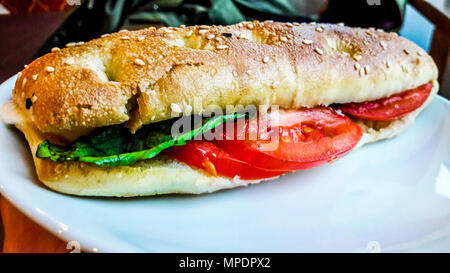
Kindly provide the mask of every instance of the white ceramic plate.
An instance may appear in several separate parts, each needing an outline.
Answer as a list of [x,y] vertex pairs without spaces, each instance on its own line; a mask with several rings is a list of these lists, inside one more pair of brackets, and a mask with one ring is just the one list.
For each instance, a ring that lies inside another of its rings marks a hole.
[[[1,193],[22,211],[38,223],[66,241],[77,241],[85,251],[122,252],[365,252],[376,251],[391,252],[423,251],[450,252],[450,102],[438,96],[419,116],[414,125],[396,138],[364,146],[334,163],[284,176],[280,179],[256,185],[201,196],[178,195],[125,199],[72,197],[54,192],[41,185],[36,177],[29,149],[21,133],[14,128],[0,125],[0,173]],[[11,92],[15,80],[15,76],[0,86],[0,103],[4,102],[11,97]]]

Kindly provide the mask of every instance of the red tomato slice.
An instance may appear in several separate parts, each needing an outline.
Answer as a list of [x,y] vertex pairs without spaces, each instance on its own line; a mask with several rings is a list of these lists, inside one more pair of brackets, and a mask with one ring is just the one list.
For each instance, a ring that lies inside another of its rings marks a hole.
[[[224,133],[224,140],[213,141],[215,144],[227,152],[237,158],[259,168],[280,171],[289,171],[310,168],[333,160],[351,150],[362,137],[362,129],[347,117],[330,108],[324,107],[317,107],[310,109],[280,111],[276,114],[269,114],[261,119],[263,124],[270,120],[272,127],[270,133],[258,126],[258,118],[247,122],[245,128],[232,135]],[[251,141],[251,133],[258,130],[259,138]],[[279,140],[275,141],[277,136]]]
[[237,159],[210,142],[194,140],[183,146],[173,146],[162,153],[170,156],[191,166],[205,170],[215,176],[220,175],[232,178],[237,175],[240,178],[246,180],[269,178],[278,176],[284,173],[279,171],[278,172],[260,169],[255,167],[244,161]]
[[393,95],[389,97],[376,100],[359,103],[349,103],[341,105],[340,109],[345,113],[357,118],[375,121],[386,121],[398,119],[419,108],[427,99],[432,89],[433,85],[430,81],[429,83],[425,84],[413,89],[407,90],[398,94]]

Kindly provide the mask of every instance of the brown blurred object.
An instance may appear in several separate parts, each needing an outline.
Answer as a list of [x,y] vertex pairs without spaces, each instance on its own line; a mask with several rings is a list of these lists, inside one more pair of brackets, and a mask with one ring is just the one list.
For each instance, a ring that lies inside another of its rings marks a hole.
[[0,14],[0,84],[13,75],[22,70],[24,65],[32,61],[33,56],[37,51],[45,42],[58,28],[64,21],[70,13],[74,10],[75,6],[70,6],[70,2],[76,4],[79,0],[0,0],[0,4],[12,14]]
[[440,94],[449,99],[450,99],[450,0],[409,0],[409,3],[421,13],[425,17],[433,23],[435,27],[430,49],[430,54],[437,64],[439,71]]
[[67,253],[71,251],[66,249],[66,243],[53,235],[49,232],[33,222],[26,216],[19,211],[8,201],[3,197],[0,196],[0,212],[3,224],[5,235],[2,252],[7,253]]
[[0,15],[0,83],[4,81],[13,75],[22,70],[24,65],[32,61],[32,57],[53,32],[59,27],[64,20],[65,16],[65,12],[51,12],[47,13],[42,13],[26,15]]
[[6,7],[12,14],[26,14],[46,12],[57,11],[62,11],[69,7],[67,0],[0,0],[0,3]]

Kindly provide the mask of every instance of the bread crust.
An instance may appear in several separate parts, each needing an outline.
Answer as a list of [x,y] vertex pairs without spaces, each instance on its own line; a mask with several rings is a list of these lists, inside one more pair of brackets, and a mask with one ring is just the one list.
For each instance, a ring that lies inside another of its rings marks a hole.
[[[291,24],[253,21],[230,26],[201,26],[177,28],[149,28],[137,31],[118,32],[83,44],[69,47],[48,54],[34,61],[19,76],[13,92],[14,101],[28,114],[38,130],[45,134],[62,136],[70,140],[92,128],[127,122],[127,126],[133,131],[146,124],[169,118],[173,113],[174,104],[184,112],[202,113],[208,105],[217,105],[224,109],[226,105],[277,105],[286,108],[310,107],[335,103],[358,102],[382,98],[436,79],[438,74],[436,66],[428,54],[413,43],[395,34],[380,31],[325,24]],[[27,98],[33,104],[26,110]]]

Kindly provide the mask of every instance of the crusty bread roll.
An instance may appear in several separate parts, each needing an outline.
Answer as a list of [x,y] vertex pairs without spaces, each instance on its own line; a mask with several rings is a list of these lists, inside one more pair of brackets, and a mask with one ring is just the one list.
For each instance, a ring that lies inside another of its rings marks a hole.
[[[89,196],[103,196],[126,197],[176,193],[197,194],[206,193],[258,183],[263,180],[242,180],[237,177],[231,179],[219,176],[215,177],[204,171],[199,169],[192,168],[187,165],[165,157],[160,156],[156,158],[139,162],[130,166],[101,166],[79,162],[69,161],[59,163],[44,159],[37,158],[35,154],[38,144],[45,140],[44,136],[39,132],[33,122],[11,101],[2,107],[0,111],[2,117],[9,118],[8,123],[15,124],[24,134],[30,146],[39,180],[52,189],[67,194]],[[439,86],[437,82],[433,82],[434,87],[427,101],[417,110],[398,120],[383,123],[381,127],[376,123],[369,123],[361,121],[356,122],[363,127],[364,133],[358,147],[368,143],[392,137],[400,133],[413,122],[418,113],[429,104],[437,92]]]
[[[65,136],[71,140],[93,128],[126,122],[134,132],[142,125],[170,118],[173,110],[191,110],[195,113],[201,113],[208,105],[276,105],[287,108],[310,107],[335,103],[358,102],[382,98],[437,79],[437,68],[430,56],[417,45],[395,34],[373,30],[325,24],[289,24],[269,22],[252,22],[228,26],[203,26],[176,28],[147,29],[115,33],[80,45],[75,45],[46,55],[36,60],[25,69],[17,80],[13,95],[14,101],[25,110],[27,98],[32,100],[32,106],[24,113],[29,113],[38,129],[43,133]],[[200,106],[194,105],[195,99],[202,102]]]
[[223,108],[227,105],[278,105],[288,109],[338,103],[359,102],[381,98],[433,81],[432,94],[422,107],[398,120],[381,123],[355,120],[366,132],[359,145],[394,136],[412,123],[415,117],[431,100],[438,90],[436,65],[428,54],[410,41],[393,34],[380,31],[325,24],[290,24],[254,21],[230,26],[203,26],[176,28],[147,29],[115,33],[83,44],[78,43],[61,50],[56,50],[34,61],[19,76],[13,92],[13,100],[2,107],[0,113],[7,122],[14,124],[24,133],[30,145],[39,179],[52,189],[69,194],[97,196],[130,196],[172,193],[203,193],[260,182],[217,177],[162,156],[127,166],[116,167],[100,166],[78,162],[55,162],[35,157],[37,145],[46,139],[56,143],[68,143],[98,127],[124,123],[133,131],[138,130],[142,125],[170,118],[174,111],[201,113],[210,105],[217,105]]

